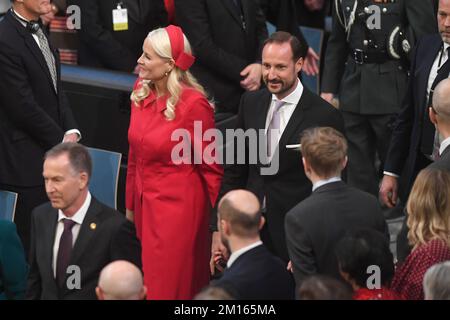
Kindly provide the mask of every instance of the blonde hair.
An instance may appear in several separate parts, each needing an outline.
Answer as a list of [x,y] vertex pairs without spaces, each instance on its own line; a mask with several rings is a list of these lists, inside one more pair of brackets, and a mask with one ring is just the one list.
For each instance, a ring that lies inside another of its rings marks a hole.
[[[175,109],[180,97],[183,85],[193,88],[206,96],[206,93],[204,89],[189,71],[185,71],[174,65],[172,71],[167,74],[168,79],[167,84],[167,89],[169,93],[164,114],[167,120],[173,120],[175,117]],[[169,36],[164,28],[160,28],[150,32],[146,38],[151,42],[153,49],[159,57],[170,60],[173,59],[171,50],[171,46]],[[132,93],[130,99],[137,108],[142,101],[148,97],[151,91],[156,89],[153,83],[149,80],[142,79],[141,82]],[[183,34],[185,52],[191,54],[192,54],[192,49],[187,39]]]
[[407,210],[409,214],[407,224],[409,228],[408,237],[409,243],[415,248],[432,240],[439,239],[443,241],[450,247],[450,236],[449,232],[450,228],[450,172],[434,169],[426,168],[420,172],[415,181],[407,205]]

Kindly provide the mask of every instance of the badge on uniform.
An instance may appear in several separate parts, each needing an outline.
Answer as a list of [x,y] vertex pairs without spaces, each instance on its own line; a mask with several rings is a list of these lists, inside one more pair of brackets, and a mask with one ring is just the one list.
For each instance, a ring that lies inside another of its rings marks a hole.
[[116,9],[113,9],[112,13],[113,23],[113,30],[116,31],[123,31],[128,30],[128,14],[127,9],[123,7],[123,3],[119,2]]

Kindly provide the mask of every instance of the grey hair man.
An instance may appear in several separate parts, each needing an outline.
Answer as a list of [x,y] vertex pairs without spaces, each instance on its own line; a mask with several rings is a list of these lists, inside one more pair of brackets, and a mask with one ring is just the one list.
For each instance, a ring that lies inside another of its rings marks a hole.
[[424,290],[425,300],[450,300],[450,260],[442,263],[437,264],[428,269],[425,274],[423,284]]

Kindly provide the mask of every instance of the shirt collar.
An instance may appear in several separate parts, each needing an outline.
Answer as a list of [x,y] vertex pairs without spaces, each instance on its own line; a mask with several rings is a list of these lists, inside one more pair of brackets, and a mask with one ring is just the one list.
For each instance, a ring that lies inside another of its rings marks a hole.
[[335,182],[341,181],[341,178],[339,177],[332,177],[332,178],[324,180],[320,180],[313,184],[312,192],[313,190],[313,192],[320,187],[327,184]]
[[[297,78],[297,83],[296,87],[293,92],[292,91],[289,95],[282,99],[280,100],[282,101],[289,104],[297,105],[299,102],[301,97],[304,90],[303,86],[300,80],[300,79]],[[273,101],[277,101],[279,100],[274,93],[273,95],[272,93],[272,99]]]
[[230,268],[235,261],[243,254],[248,251],[258,246],[263,244],[262,241],[258,241],[248,246],[242,248],[232,253],[229,258],[227,262],[227,268]]
[[[20,20],[21,19],[25,20],[26,21],[30,21],[22,16],[12,8],[11,9],[12,11],[16,16],[18,16],[16,17],[15,17],[18,22],[25,27],[26,27],[27,24],[24,21]],[[17,19],[17,17],[18,17],[21,18],[19,19]]]
[[441,144],[439,150],[439,155],[443,155],[442,154],[446,148],[450,145],[450,137],[449,137],[445,139],[444,139]]
[[91,197],[92,199],[90,192],[88,192],[87,196],[83,204],[80,208],[73,216],[69,218],[65,216],[63,212],[60,210],[58,210],[58,222],[59,222],[63,219],[68,219],[72,220],[78,224],[80,225],[82,224],[87,212],[91,202]]

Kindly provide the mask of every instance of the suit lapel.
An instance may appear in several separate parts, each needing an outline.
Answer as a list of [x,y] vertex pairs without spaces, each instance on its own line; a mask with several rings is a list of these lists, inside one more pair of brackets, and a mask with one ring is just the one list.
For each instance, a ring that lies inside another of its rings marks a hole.
[[92,197],[90,205],[82,224],[71,255],[70,264],[77,264],[76,262],[81,258],[82,254],[86,251],[88,244],[98,228],[99,222],[97,218],[97,214],[99,213],[101,208],[98,202]]
[[438,41],[434,41],[430,45],[430,50],[427,50],[428,56],[423,58],[424,64],[423,68],[419,75],[420,79],[419,80],[419,93],[420,91],[419,101],[421,105],[426,105],[427,101],[426,101],[428,82],[431,70],[434,63],[435,59],[438,54],[442,44],[442,40],[437,37],[436,40]]
[[56,229],[58,220],[58,211],[52,208],[49,214],[49,223],[44,226],[43,234],[44,248],[46,248],[46,255],[44,258],[44,260],[47,265],[47,270],[50,270],[51,274],[51,279],[53,279],[54,284],[57,288],[56,279],[54,278],[53,261],[53,250],[56,233]]
[[[220,2],[224,5],[231,15],[236,21],[240,26],[242,26],[242,22],[240,17],[238,14],[237,9],[233,3],[231,2],[234,0],[221,0]],[[246,2],[245,0],[242,2]]]

